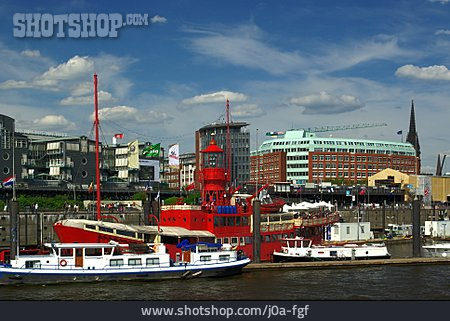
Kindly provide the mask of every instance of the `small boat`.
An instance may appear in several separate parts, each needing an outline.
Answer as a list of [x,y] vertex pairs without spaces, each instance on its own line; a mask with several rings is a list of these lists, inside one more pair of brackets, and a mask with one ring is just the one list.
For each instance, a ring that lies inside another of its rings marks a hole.
[[446,257],[450,256],[450,242],[446,242],[448,243],[436,243],[432,245],[427,245],[421,246],[425,249],[425,253],[427,256],[434,257],[442,257],[446,258]]
[[384,243],[366,244],[358,245],[360,244],[331,245],[327,246],[321,245],[313,245],[312,240],[299,237],[294,238],[286,238],[282,239],[283,244],[280,252],[273,252],[273,258],[274,262],[290,262],[313,261],[349,260],[383,259],[389,259],[391,256]]
[[137,246],[126,245],[115,242],[108,243],[49,243],[45,244],[51,253],[44,255],[19,255],[8,264],[0,264],[0,284],[45,284],[69,282],[87,282],[121,280],[156,280],[180,278],[185,279],[197,277],[213,277],[233,275],[241,273],[243,267],[250,263],[250,259],[232,249],[231,245],[227,244],[201,243],[192,244],[180,243],[182,251],[178,261],[171,260],[164,244],[149,244]]

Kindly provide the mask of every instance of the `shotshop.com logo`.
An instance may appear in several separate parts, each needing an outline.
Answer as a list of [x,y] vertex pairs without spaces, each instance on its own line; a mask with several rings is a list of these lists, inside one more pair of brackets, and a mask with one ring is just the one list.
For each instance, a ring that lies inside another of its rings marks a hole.
[[103,13],[99,14],[88,13],[76,14],[68,14],[54,15],[46,13],[42,14],[38,13],[15,13],[13,16],[13,23],[14,27],[13,32],[14,37],[22,38],[25,37],[39,38],[44,37],[46,38],[54,36],[59,37],[84,38],[97,37],[118,37],[118,29],[125,26],[145,26],[149,25],[148,14],[126,14],[125,19],[121,14],[117,13],[107,14]]

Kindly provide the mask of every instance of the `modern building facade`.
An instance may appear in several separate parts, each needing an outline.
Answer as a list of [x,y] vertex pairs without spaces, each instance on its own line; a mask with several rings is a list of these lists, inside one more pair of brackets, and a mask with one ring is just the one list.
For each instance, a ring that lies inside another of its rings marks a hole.
[[[231,149],[231,181],[233,186],[241,186],[250,180],[250,133],[247,129],[248,123],[242,122],[229,122]],[[208,147],[211,140],[211,135],[214,134],[217,145],[224,150],[224,158],[226,162],[229,158],[228,157],[226,140],[227,134],[227,123],[213,123],[199,129],[196,133],[196,168],[200,170],[199,163],[201,158],[200,151]]]
[[182,188],[187,186],[195,182],[196,157],[194,153],[186,153],[180,155],[180,187]]
[[[282,151],[278,151],[276,152],[266,153],[258,155],[254,155],[250,157],[250,181],[258,185],[268,184],[272,185],[277,182],[286,182],[286,152]],[[259,177],[256,176],[259,172]]]
[[[316,183],[327,181],[338,181],[352,183],[360,181],[366,181],[369,177],[386,168],[391,168],[409,174],[417,173],[417,162],[416,151],[410,143],[406,143],[361,139],[326,137],[318,137],[315,132],[294,129],[279,133],[277,137],[262,143],[257,152],[252,152],[252,156],[268,154],[276,152],[286,152],[286,180],[295,184]],[[260,175],[267,175],[265,168],[260,168]]]

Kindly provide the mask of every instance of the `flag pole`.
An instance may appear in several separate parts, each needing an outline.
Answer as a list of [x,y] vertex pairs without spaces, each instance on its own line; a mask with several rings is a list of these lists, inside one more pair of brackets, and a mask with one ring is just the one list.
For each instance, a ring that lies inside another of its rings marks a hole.
[[15,163],[15,121],[13,125],[12,136],[12,163],[13,181],[12,200],[15,201],[16,201],[16,182]]

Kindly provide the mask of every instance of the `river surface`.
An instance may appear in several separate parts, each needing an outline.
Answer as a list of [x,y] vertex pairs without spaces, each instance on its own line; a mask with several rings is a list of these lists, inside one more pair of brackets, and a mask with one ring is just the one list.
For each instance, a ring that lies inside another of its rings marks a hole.
[[[450,300],[450,264],[430,265],[384,266],[318,269],[292,269],[245,271],[240,275],[214,279],[169,280],[153,282],[144,282],[138,281],[50,285],[42,286],[36,285],[4,286],[0,287],[0,300],[161,300]],[[403,257],[411,257],[411,243],[393,245],[389,249],[394,258]]]

